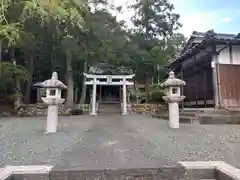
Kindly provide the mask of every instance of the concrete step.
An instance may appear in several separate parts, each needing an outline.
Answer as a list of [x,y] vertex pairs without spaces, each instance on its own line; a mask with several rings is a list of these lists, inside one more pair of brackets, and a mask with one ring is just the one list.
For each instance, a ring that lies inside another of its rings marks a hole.
[[100,105],[99,103],[98,112],[99,113],[121,113],[121,107],[120,103],[101,103]]
[[[196,120],[191,117],[187,116],[179,116],[179,119],[180,123],[192,124],[191,123],[193,124],[194,122],[192,121]],[[169,120],[169,115],[167,114],[162,114],[160,115],[152,115],[153,117],[165,120]]]
[[100,104],[121,104],[121,102],[119,101],[101,101]]
[[[199,124],[240,124],[240,116],[238,115],[216,115],[218,114],[212,115],[200,114],[193,116],[195,115],[190,114],[190,115],[186,113],[180,113],[179,118],[180,123],[184,123]],[[160,118],[160,119],[169,120],[169,115],[167,114],[159,114],[157,115],[153,115],[153,117]]]
[[200,109],[196,108],[185,108],[187,109],[180,110],[180,112],[187,113],[192,114],[190,113],[203,114],[201,113],[206,114],[211,114],[226,115],[240,115],[240,111],[229,110],[223,109],[219,109],[215,110],[212,108],[204,108],[206,109],[202,108],[203,109],[199,108]]
[[183,111],[178,113],[183,116],[189,116],[194,117],[198,115],[198,114],[202,114],[201,113],[191,112],[187,112]]

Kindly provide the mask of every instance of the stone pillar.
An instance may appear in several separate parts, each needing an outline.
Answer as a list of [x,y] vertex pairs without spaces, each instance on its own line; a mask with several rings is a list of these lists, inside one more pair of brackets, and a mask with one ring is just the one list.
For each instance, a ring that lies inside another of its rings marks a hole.
[[213,87],[214,102],[215,108],[216,109],[218,108],[220,103],[219,102],[219,92],[218,77],[218,68],[217,70],[218,62],[218,56],[216,55],[214,55],[211,63],[212,71]]
[[122,96],[123,100],[123,110],[122,108],[123,112],[122,110],[122,115],[127,115],[127,91],[126,84],[126,80],[124,77],[123,82],[123,98]]
[[168,106],[169,108],[169,127],[172,128],[179,128],[179,109],[178,102],[169,102]]
[[97,84],[97,80],[95,77],[93,80],[93,84],[92,99],[92,111],[90,115],[97,115],[96,110],[96,96]]
[[52,133],[57,132],[58,122],[58,105],[49,105],[48,107],[47,122],[47,133]]

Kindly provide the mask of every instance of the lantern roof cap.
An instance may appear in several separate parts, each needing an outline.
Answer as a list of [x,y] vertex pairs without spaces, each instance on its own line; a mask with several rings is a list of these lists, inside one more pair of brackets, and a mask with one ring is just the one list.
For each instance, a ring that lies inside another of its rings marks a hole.
[[186,85],[185,81],[181,80],[182,79],[175,78],[174,72],[172,70],[171,72],[170,70],[168,79],[161,84],[161,87],[178,87]]
[[67,87],[64,83],[59,80],[58,79],[58,74],[57,72],[53,72],[52,74],[52,78],[47,80],[43,82],[34,84],[35,87],[48,88],[56,88],[63,89],[67,89]]

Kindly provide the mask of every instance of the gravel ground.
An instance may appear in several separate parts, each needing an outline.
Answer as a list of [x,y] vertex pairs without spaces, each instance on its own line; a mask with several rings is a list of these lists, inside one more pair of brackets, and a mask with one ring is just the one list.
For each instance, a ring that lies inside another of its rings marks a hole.
[[60,132],[49,135],[43,135],[46,123],[45,118],[0,118],[0,165],[34,165],[49,164],[56,165],[56,168],[68,168],[72,169],[76,167],[79,169],[102,169],[109,168],[114,169],[125,168],[155,168],[175,165],[177,161],[194,160],[221,160],[240,168],[240,126],[236,125],[193,125],[181,124],[180,129],[175,130],[167,128],[167,122],[145,116],[133,115],[129,116],[109,115],[95,116],[97,117],[84,116],[60,117]]

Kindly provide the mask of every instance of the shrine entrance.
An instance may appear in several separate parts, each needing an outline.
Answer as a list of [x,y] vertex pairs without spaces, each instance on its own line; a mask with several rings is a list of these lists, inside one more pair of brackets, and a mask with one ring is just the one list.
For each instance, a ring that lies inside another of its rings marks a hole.
[[134,84],[132,80],[132,79],[135,75],[134,74],[128,75],[108,75],[88,74],[84,74],[87,80],[85,82],[86,85],[91,85],[92,87],[92,91],[90,101],[91,107],[91,111],[90,115],[97,115],[99,104],[99,103],[106,102],[114,102],[114,101],[118,102],[121,106],[121,111],[122,115],[126,115],[128,114],[127,107],[127,86],[131,86]]
[[99,92],[98,90],[99,94],[98,94],[99,96],[99,102],[119,102],[120,104],[121,100],[121,86],[106,86],[102,85],[104,86],[99,86]]

